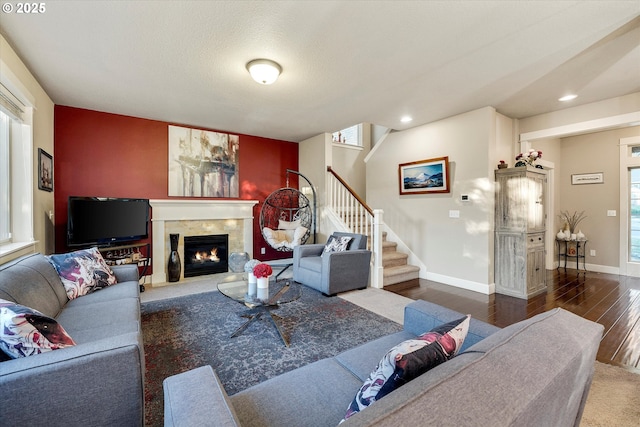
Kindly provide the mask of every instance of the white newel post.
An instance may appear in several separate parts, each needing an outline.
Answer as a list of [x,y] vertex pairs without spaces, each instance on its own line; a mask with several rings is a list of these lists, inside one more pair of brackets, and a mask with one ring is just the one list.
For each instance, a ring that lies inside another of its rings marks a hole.
[[378,209],[374,209],[373,228],[373,240],[372,244],[373,256],[372,276],[371,285],[372,287],[382,289],[383,287],[383,279],[382,248],[382,244],[383,210]]

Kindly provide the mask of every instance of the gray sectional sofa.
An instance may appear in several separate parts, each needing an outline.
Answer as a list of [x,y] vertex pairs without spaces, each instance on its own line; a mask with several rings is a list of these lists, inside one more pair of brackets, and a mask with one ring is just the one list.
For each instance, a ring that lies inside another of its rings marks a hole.
[[0,361],[0,425],[5,426],[142,426],[144,421],[144,357],[140,316],[138,270],[135,265],[116,266],[113,270],[119,283],[93,293],[69,301],[62,283],[56,271],[42,254],[32,254],[0,266],[0,298],[33,308],[57,320],[76,342],[75,346],[18,359]]
[[[578,426],[593,376],[595,358],[604,327],[561,309],[555,309],[502,329],[472,319],[469,332],[460,354],[394,391],[344,422],[343,426],[415,426],[422,425],[447,426]],[[229,397],[211,367],[205,366],[167,378],[164,382],[165,410],[165,426],[336,426],[344,416],[348,405],[383,355],[393,346],[442,324],[462,317],[460,313],[423,301],[415,301],[406,306],[403,331],[383,337],[330,358],[318,361],[268,380]]]

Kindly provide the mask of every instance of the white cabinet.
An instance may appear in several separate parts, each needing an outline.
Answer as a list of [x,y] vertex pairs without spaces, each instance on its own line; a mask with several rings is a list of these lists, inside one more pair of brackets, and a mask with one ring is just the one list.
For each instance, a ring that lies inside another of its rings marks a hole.
[[495,266],[494,275],[497,293],[526,299],[546,291],[545,244],[546,217],[545,213],[547,176],[545,170],[532,167],[520,167],[495,170],[496,188],[495,211]]

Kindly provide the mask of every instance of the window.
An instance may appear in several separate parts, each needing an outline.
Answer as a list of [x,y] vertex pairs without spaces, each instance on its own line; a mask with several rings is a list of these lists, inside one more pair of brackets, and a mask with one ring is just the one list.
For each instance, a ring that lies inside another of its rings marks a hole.
[[21,97],[14,96],[19,91],[6,89],[14,86],[3,81],[0,85],[0,257],[4,259],[10,259],[12,255],[34,245],[33,198],[33,159],[32,126],[33,108],[20,101]]
[[360,129],[361,125],[355,125],[350,127],[346,128],[332,134],[332,138],[333,142],[338,143],[342,143],[348,145],[362,147],[361,133]]
[[629,234],[629,260],[633,262],[640,262],[640,168],[630,168],[629,197],[629,211],[630,215]]
[[0,110],[0,244],[9,242],[11,239],[11,227],[10,190],[10,136],[11,120],[8,115]]

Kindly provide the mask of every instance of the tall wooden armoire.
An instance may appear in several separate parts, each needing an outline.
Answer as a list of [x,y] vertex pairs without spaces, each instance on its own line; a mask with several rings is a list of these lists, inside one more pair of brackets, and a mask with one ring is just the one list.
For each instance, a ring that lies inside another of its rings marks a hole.
[[545,211],[547,174],[545,170],[528,166],[522,167],[499,169],[495,171],[496,189],[495,212],[495,265],[494,276],[497,293],[526,299],[546,291],[545,248],[546,215]]

